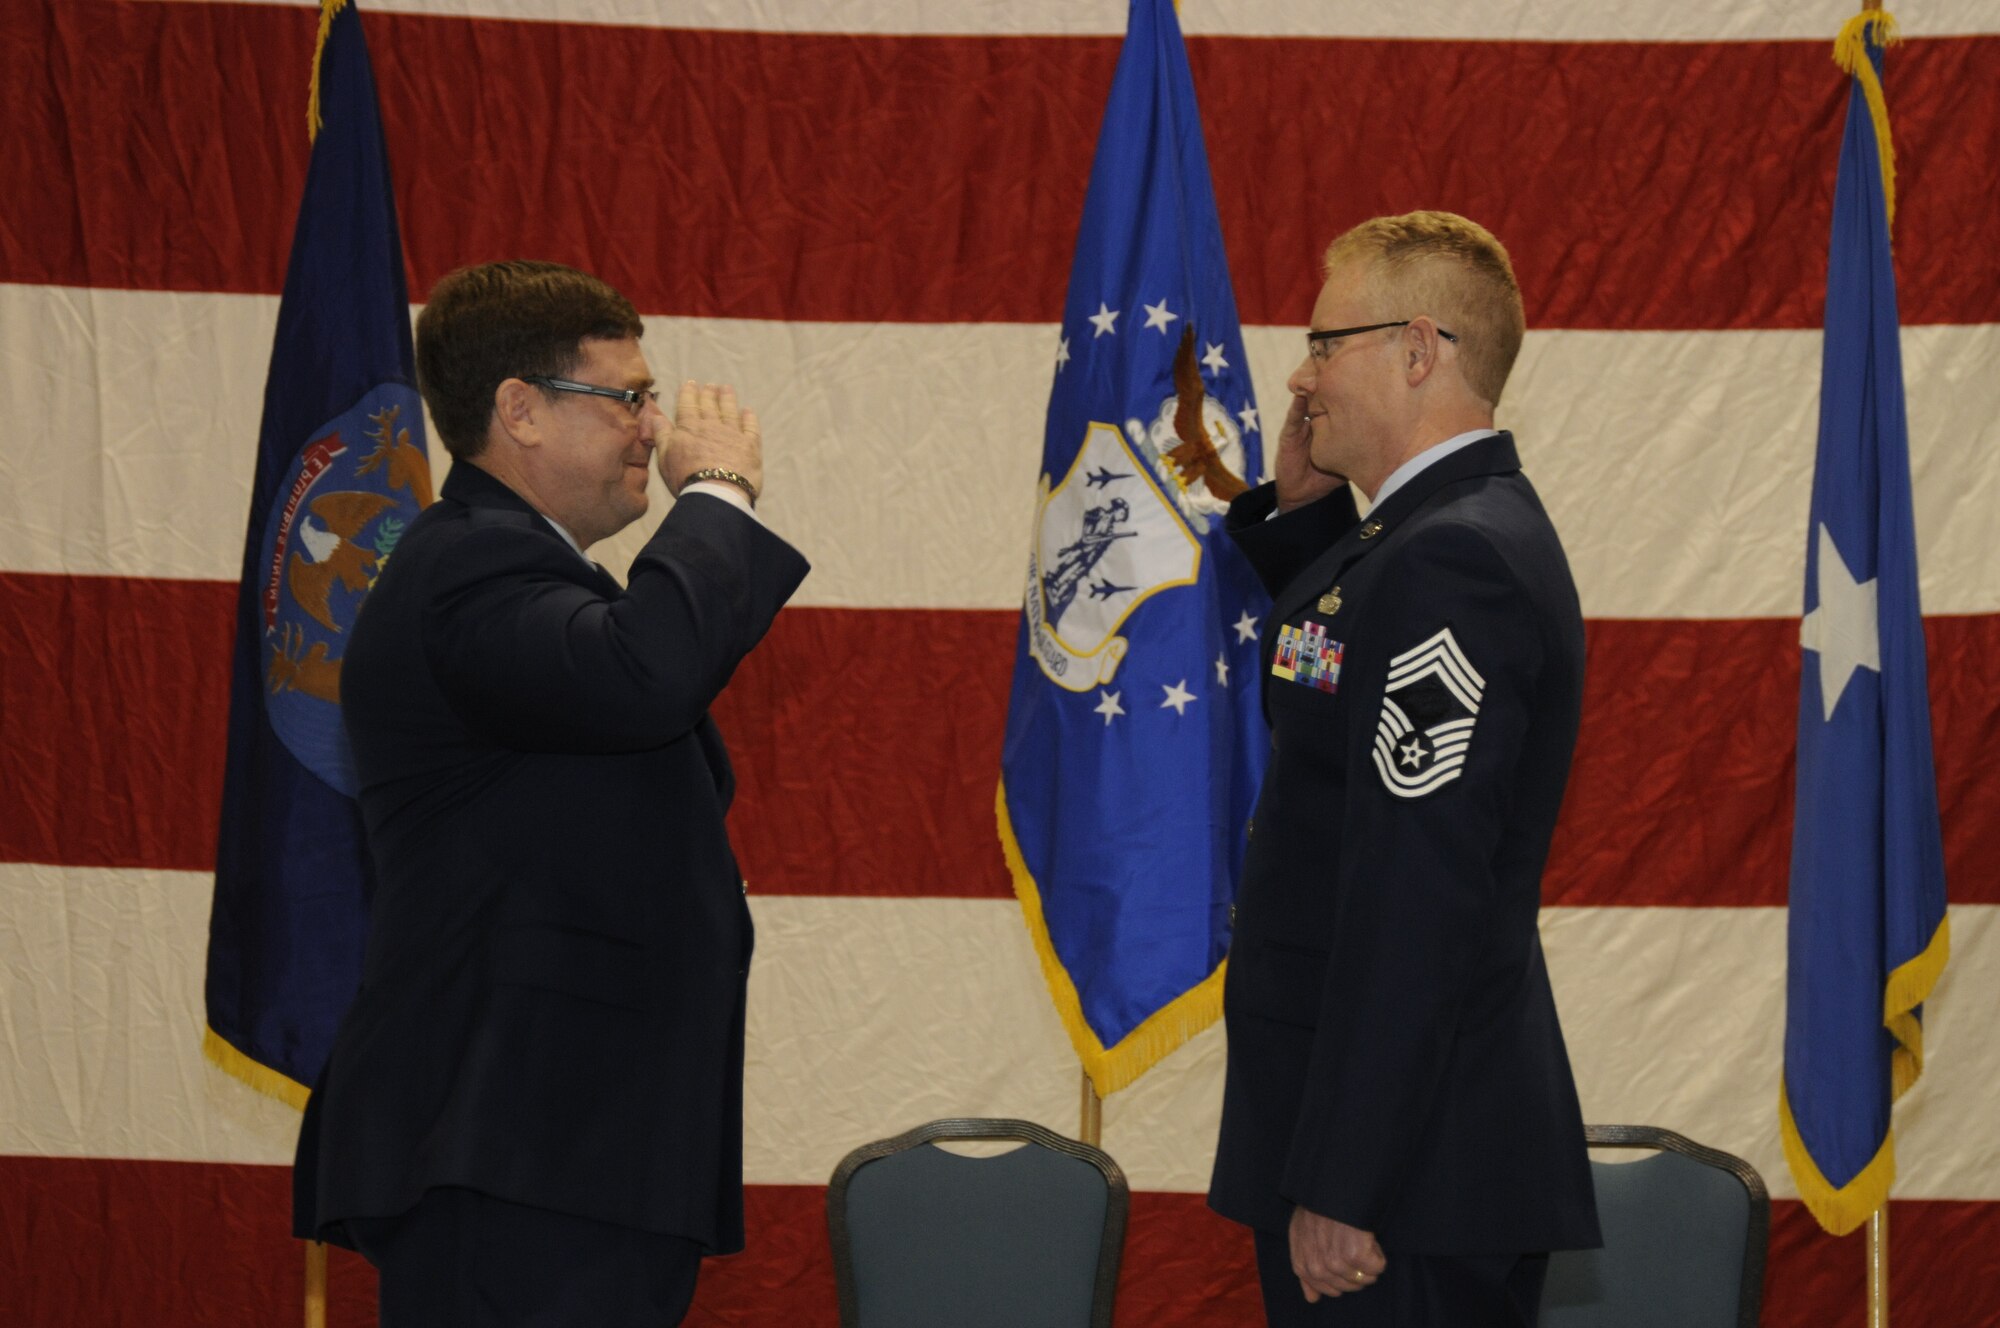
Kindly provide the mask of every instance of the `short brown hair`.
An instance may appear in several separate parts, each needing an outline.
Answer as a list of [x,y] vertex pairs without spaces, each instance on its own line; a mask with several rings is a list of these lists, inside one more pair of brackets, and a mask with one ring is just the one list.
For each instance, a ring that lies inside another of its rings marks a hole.
[[1409,305],[1388,312],[1391,317],[1429,316],[1456,335],[1464,377],[1472,391],[1490,405],[1497,405],[1520,348],[1526,326],[1520,291],[1507,251],[1497,238],[1479,224],[1454,213],[1427,210],[1370,219],[1336,238],[1326,251],[1324,265],[1328,273],[1340,262],[1366,259],[1395,296]]
[[564,377],[580,363],[585,340],[639,338],[644,328],[633,305],[609,284],[577,269],[549,262],[514,260],[456,269],[438,282],[416,324],[415,352],[419,386],[441,441],[455,460],[471,459],[482,452],[498,386],[509,378],[537,375]]

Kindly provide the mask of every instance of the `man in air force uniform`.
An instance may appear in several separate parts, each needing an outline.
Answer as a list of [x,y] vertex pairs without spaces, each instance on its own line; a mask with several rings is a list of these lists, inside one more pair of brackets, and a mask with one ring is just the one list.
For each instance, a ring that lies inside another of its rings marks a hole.
[[[1598,1231],[1579,1108],[1537,931],[1540,883],[1578,729],[1585,645],[1577,596],[1560,542],[1493,411],[1523,337],[1520,295],[1504,248],[1480,226],[1449,213],[1418,213],[1364,223],[1334,242],[1276,458],[1275,480],[1237,499],[1228,525],[1275,599],[1263,632],[1263,695],[1275,747],[1251,828],[1224,997],[1229,1066],[1210,1204],[1253,1229],[1270,1323],[1533,1327],[1548,1250],[1596,1246]],[[1357,488],[1373,502],[1357,516]]]

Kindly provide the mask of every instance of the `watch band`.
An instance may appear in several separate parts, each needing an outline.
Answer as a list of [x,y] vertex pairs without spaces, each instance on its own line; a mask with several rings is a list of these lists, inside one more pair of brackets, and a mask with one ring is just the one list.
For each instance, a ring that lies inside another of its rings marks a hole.
[[759,496],[758,490],[747,477],[735,471],[720,467],[704,467],[693,472],[686,477],[684,484],[700,481],[719,481],[733,484],[744,491],[754,506]]

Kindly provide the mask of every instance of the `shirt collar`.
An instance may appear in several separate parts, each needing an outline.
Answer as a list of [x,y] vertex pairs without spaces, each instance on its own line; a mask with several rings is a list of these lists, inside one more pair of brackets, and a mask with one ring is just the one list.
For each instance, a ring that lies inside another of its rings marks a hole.
[[1396,491],[1425,469],[1472,443],[1498,435],[1500,431],[1493,428],[1480,428],[1461,433],[1431,446],[1411,457],[1390,474],[1370,500],[1370,510],[1379,506]]
[[576,553],[579,558],[594,568],[595,564],[590,560],[576,540],[567,529],[544,513],[538,513],[547,523]]

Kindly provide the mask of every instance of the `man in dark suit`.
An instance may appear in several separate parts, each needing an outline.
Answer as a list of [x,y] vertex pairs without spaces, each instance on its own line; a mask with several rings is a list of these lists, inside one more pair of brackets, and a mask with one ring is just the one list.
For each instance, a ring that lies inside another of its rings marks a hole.
[[[1334,241],[1277,452],[1274,480],[1233,503],[1228,526],[1275,599],[1263,633],[1263,696],[1275,746],[1251,829],[1226,980],[1227,1080],[1210,1204],[1253,1229],[1269,1323],[1534,1328],[1548,1250],[1595,1246],[1599,1237],[1578,1104],[1539,941],[1540,882],[1578,730],[1585,646],[1578,599],[1558,537],[1492,414],[1523,337],[1520,291],[1500,242],[1466,218],[1435,212],[1372,220]],[[1356,489],[1373,501],[1359,516]]]
[[[709,707],[808,570],[752,511],[763,480],[758,422],[728,388],[682,386],[672,422],[660,409],[633,306],[603,281],[555,264],[511,262],[458,271],[440,282],[417,326],[419,384],[454,464],[440,494],[389,554],[345,651],[342,698],[375,878],[363,979],[303,1122],[296,1173],[296,1232],[356,1247],[380,1268],[384,1328],[448,1325],[662,1325],[681,1321],[702,1256],[741,1248],[741,1075],[751,920],[724,823],[733,780]],[[653,461],[676,502],[620,586],[582,552],[643,514]]]

